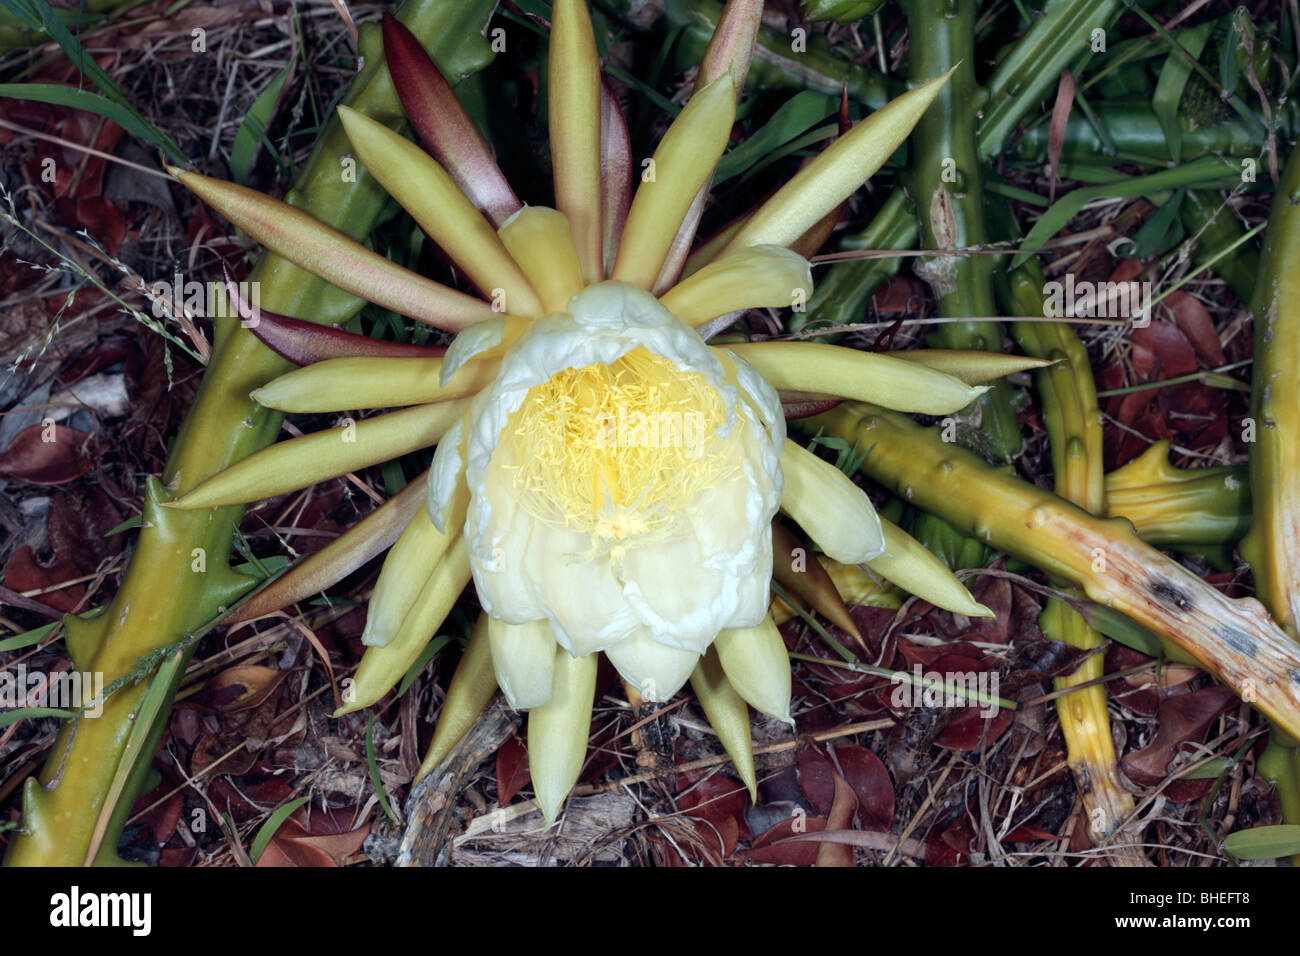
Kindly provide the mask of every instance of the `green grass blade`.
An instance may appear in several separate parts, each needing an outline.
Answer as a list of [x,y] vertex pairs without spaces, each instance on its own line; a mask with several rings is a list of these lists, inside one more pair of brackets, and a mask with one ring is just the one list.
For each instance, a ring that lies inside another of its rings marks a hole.
[[[109,101],[132,119],[130,124],[99,110],[90,110],[112,119],[133,135],[155,144],[169,154],[174,161],[185,163],[187,158],[170,138],[150,124],[130,103],[122,90],[88,53],[51,6],[44,0],[0,0],[0,5],[7,9],[32,29],[44,32],[56,41],[79,72],[95,84]],[[82,109],[87,107],[65,103]],[[87,91],[73,90],[90,95]]]
[[92,92],[57,84],[29,84],[0,84],[0,96],[54,104],[90,112],[114,121],[129,134],[164,151],[176,162],[188,164],[189,160],[173,141],[147,121],[134,109]]
[[292,813],[309,801],[310,797],[300,797],[289,801],[276,808],[267,820],[259,829],[255,837],[249,853],[251,860],[256,863],[278,830]]
[[741,145],[724,155],[718,164],[714,179],[715,184],[745,172],[766,154],[786,144],[836,112],[837,104],[833,98],[814,91],[802,91],[782,105],[768,121],[745,140]]
[[32,719],[49,717],[70,718],[77,716],[74,712],[58,708],[38,707],[24,707],[0,712],[0,730],[22,720],[32,718]]
[[55,621],[0,641],[0,652],[6,652],[21,649],[38,643],[50,634],[58,626],[59,622]]
[[1156,173],[1120,182],[1073,190],[1061,198],[1044,213],[1027,234],[1011,267],[1016,269],[1033,253],[1038,251],[1047,240],[1055,235],[1091,201],[1108,198],[1131,198],[1148,195],[1158,190],[1213,183],[1218,187],[1231,188],[1241,183],[1240,168],[1227,160],[1213,156],[1206,156],[1189,163]]
[[248,112],[235,137],[229,164],[233,181],[241,185],[245,184],[255,158],[258,145],[262,144],[279,158],[265,131],[270,121],[284,85],[295,67],[292,59],[282,72],[276,76],[263,92],[259,95]]
[[[1182,129],[1178,110],[1182,95],[1192,72],[1192,62],[1178,49],[1171,49],[1161,70],[1152,102],[1153,110],[1165,134],[1171,157],[1175,163],[1181,161]],[[1209,21],[1199,26],[1185,31],[1180,38],[1183,48],[1190,57],[1200,57],[1215,21]]]
[[370,779],[383,811],[391,824],[397,826],[398,822],[390,807],[385,790],[382,785],[377,765],[373,743],[374,713],[370,710],[368,717],[365,744],[366,758]]

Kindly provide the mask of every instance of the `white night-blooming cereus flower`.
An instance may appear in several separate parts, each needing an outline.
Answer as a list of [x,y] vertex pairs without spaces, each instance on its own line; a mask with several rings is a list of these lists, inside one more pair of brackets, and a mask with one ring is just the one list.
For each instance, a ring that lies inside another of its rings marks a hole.
[[865,492],[831,464],[787,438],[778,391],[864,400],[908,412],[949,415],[984,391],[976,382],[1037,362],[970,353],[961,379],[929,366],[925,351],[897,357],[799,341],[707,345],[708,329],[749,308],[786,308],[812,294],[808,255],[825,239],[841,205],[901,144],[947,78],[911,90],[857,124],[728,232],[689,255],[713,169],[727,145],[763,4],[755,0],[728,2],[689,100],[654,151],[655,176],[639,182],[618,101],[602,83],[589,12],[582,0],[556,0],[550,41],[549,112],[556,206],[525,205],[516,197],[449,87],[411,34],[389,17],[384,24],[385,55],[403,106],[425,147],[344,106],[338,112],[357,158],[455,264],[481,299],[407,271],[299,210],[242,187],[176,169],[175,176],[260,244],[351,293],[456,335],[446,350],[383,343],[252,308],[231,292],[254,333],[300,366],[252,393],[266,407],[297,414],[397,408],[358,423],[281,442],[203,482],[171,506],[205,508],[260,500],[437,445],[430,470],[329,546],[305,559],[235,612],[244,621],[314,595],[388,549],[368,610],[364,654],[341,714],[369,706],[387,695],[417,661],[471,580],[482,611],[450,684],[422,775],[449,753],[499,687],[511,705],[527,712],[530,771],[541,809],[552,820],[577,779],[584,759],[600,652],[645,699],[666,700],[688,681],[752,793],[755,783],[747,706],[789,722],[791,681],[786,648],[769,613],[773,518],[780,508],[833,560],[866,567],[920,597],[965,614],[988,614],[929,552],[876,514]]
[[[537,320],[505,355],[497,378],[475,398],[462,428],[439,444],[430,473],[429,507],[436,527],[452,509],[463,458],[469,501],[464,533],[475,586],[484,611],[506,628],[546,621],[554,643],[530,653],[494,658],[498,681],[516,707],[545,703],[513,694],[558,646],[577,658],[604,651],[625,678],[649,700],[666,700],[685,683],[720,630],[760,625],[767,613],[772,561],[770,525],[780,503],[784,419],[777,393],[744,363],[713,351],[647,291],[618,281],[604,281],[573,295],[568,311]],[[878,555],[879,536],[868,527],[857,561]]]

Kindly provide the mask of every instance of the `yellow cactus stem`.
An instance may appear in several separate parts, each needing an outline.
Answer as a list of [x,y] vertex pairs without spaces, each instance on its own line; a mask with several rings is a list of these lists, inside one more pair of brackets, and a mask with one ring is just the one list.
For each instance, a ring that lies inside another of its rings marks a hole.
[[[1113,845],[1119,826],[1134,812],[1133,796],[1124,787],[1119,777],[1104,684],[1096,683],[1056,699],[1056,707],[1067,749],[1067,760],[1076,779],[1090,838],[1104,853],[1113,866],[1144,866],[1149,865],[1140,848],[1123,842]],[[1060,640],[1084,650],[1098,647],[1105,641],[1079,614],[1063,602],[1049,600],[1039,620],[1043,633],[1054,640]],[[1096,652],[1072,673],[1054,680],[1053,685],[1057,691],[1100,680],[1104,675],[1104,655]]]
[[426,578],[416,600],[402,620],[396,632],[384,646],[369,646],[363,656],[343,707],[332,716],[338,717],[367,707],[375,703],[393,688],[415,662],[424,648],[445,619],[471,577],[468,554],[462,537],[457,534],[440,561],[429,571],[412,569]]
[[987,383],[1008,375],[1038,369],[1053,364],[1050,360],[1029,356],[961,349],[927,349],[897,350],[886,353],[891,357],[914,363],[952,376],[970,385]]
[[[1087,350],[1072,328],[1064,323],[1022,323],[1013,325],[1013,334],[1028,353],[1057,363],[1038,372],[1037,380],[1052,457],[1057,494],[1095,515],[1106,508],[1103,466],[1101,416]],[[1070,764],[1084,809],[1091,841],[1103,848],[1113,866],[1143,866],[1148,864],[1140,849],[1124,842],[1109,846],[1134,808],[1133,798],[1120,781],[1106,701],[1103,654],[1095,653],[1070,674],[1054,679],[1057,691],[1083,684],[1092,685],[1056,699],[1056,705]],[[1039,623],[1046,635],[1086,651],[1100,649],[1105,639],[1074,610],[1060,600],[1047,601]],[[1023,310],[1041,307],[1042,274],[1033,264],[1011,275],[1012,296]]]
[[523,317],[541,317],[542,305],[537,294],[487,218],[474,206],[439,163],[421,147],[383,125],[346,106],[338,106],[339,118],[362,164],[450,258],[484,297],[501,303],[506,310]]
[[585,0],[556,0],[553,7],[548,66],[549,133],[557,207],[568,219],[586,283],[597,282],[604,278],[601,211],[601,91],[600,68],[593,28]]
[[950,71],[902,95],[861,121],[808,164],[754,213],[727,246],[727,251],[743,246],[760,245],[787,246],[796,241],[878,170],[906,138],[951,75]]
[[696,91],[665,133],[634,196],[611,278],[649,290],[653,287],[681,224],[687,214],[693,198],[708,181],[727,144],[735,114],[735,91],[729,74],[725,74],[708,86]]
[[261,245],[345,291],[444,330],[454,331],[496,315],[488,303],[447,287],[401,267],[303,211],[245,187],[173,167],[167,169],[174,177]]
[[[370,607],[363,632],[362,643],[368,647],[383,647],[390,643],[399,632],[408,614],[418,603],[429,580],[428,570],[441,561],[455,542],[455,532],[446,535],[434,525],[426,507],[411,516],[406,528],[386,556],[370,602]],[[464,520],[469,501],[468,491],[462,478],[458,483],[450,505],[451,520],[443,526],[457,529]]]
[[499,231],[501,240],[537,292],[546,313],[565,311],[570,298],[584,287],[582,268],[567,217],[556,210],[540,206],[524,206],[502,225]]
[[449,685],[429,748],[415,777],[417,783],[440,764],[470,729],[491,700],[497,689],[489,644],[488,627],[488,615],[480,614]]
[[1080,585],[1091,600],[1124,614],[1191,654],[1200,664],[1292,734],[1300,730],[1300,652],[1254,599],[1231,599],[1138,538],[1126,520],[1098,518],[1047,492],[994,468],[901,415],[855,401],[798,423],[801,428],[816,429],[872,449],[859,468],[915,505],[938,515],[963,530],[1054,575]]
[[472,396],[493,382],[500,371],[500,359],[487,357],[472,358],[461,365],[445,384],[441,380],[444,357],[407,358],[349,357],[325,360],[284,374],[252,392],[251,397],[265,407],[295,413],[337,412],[357,408],[392,408],[433,403]]
[[791,690],[791,674],[789,656],[776,624],[769,615],[756,627],[723,630],[714,641],[719,661],[729,683],[740,696],[759,712],[794,726],[790,712]]
[[1251,518],[1250,488],[1247,470],[1236,465],[1185,469],[1173,466],[1168,459],[1170,444],[1169,440],[1159,440],[1130,462],[1105,476],[1106,514],[1128,518],[1141,538],[1151,544],[1160,545],[1232,543],[1241,539],[1248,529]]
[[965,586],[942,561],[917,540],[887,519],[880,518],[884,542],[884,552],[865,562],[872,571],[907,592],[937,607],[972,617],[994,617],[993,611],[976,601]]
[[511,707],[522,712],[542,706],[550,700],[553,686],[556,643],[548,622],[542,620],[515,625],[493,617],[488,617],[488,632],[495,679]]
[[579,777],[585,758],[593,708],[598,659],[595,653],[576,658],[558,646],[555,652],[554,681],[551,699],[545,705],[530,710],[528,721],[528,749],[530,773],[535,794],[547,824],[553,824],[563,803]]
[[661,303],[687,324],[697,328],[717,317],[745,309],[765,307],[785,307],[805,302],[811,297],[813,285],[810,266],[803,257],[783,247],[760,246],[746,248],[723,256],[672,288],[660,298]]
[[707,718],[748,790],[753,803],[757,803],[757,781],[754,760],[749,710],[746,702],[731,685],[721,665],[716,647],[711,647],[698,663],[690,678],[692,688]]
[[247,503],[298,490],[436,444],[446,432],[467,411],[468,399],[410,408],[291,439],[255,453],[210,478],[166,506],[186,510]]
[[838,346],[804,342],[763,342],[729,345],[727,349],[748,362],[776,389],[801,392],[825,393],[846,398],[883,404],[901,411],[935,415],[951,414],[967,406],[987,390],[987,386],[971,386],[950,375],[911,362],[901,361],[885,353],[873,353]]
[[787,439],[781,457],[781,467],[785,483],[782,495],[782,508],[812,539],[824,552],[837,560],[849,563],[861,563],[883,554],[885,542],[880,519],[865,492],[854,484],[844,473],[794,441]]

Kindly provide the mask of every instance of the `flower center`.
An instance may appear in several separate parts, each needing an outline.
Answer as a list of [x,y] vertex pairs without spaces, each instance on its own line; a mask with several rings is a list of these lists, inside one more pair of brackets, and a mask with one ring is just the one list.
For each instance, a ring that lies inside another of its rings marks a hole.
[[531,389],[504,432],[502,441],[509,440],[515,461],[513,481],[521,502],[535,517],[550,524],[591,534],[597,547],[619,557],[630,540],[671,535],[692,499],[736,473],[739,426],[725,440],[716,434],[728,416],[722,398],[701,373],[680,371],[672,362],[639,346],[614,362],[564,370]]

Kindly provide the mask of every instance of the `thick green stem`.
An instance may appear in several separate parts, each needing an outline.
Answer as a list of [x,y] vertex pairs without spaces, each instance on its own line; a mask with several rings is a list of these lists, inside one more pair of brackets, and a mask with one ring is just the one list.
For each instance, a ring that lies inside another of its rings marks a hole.
[[[906,181],[918,209],[922,246],[934,249],[981,249],[987,244],[981,165],[976,146],[976,114],[985,99],[975,83],[974,26],[976,7],[974,0],[908,0],[904,5],[911,29],[910,78],[915,85],[956,67],[951,79],[916,126],[911,137],[913,164]],[[940,316],[957,318],[995,315],[991,257],[979,254],[970,256],[942,256],[918,261],[913,268],[934,289]],[[980,428],[987,440],[984,450],[994,458],[1006,458],[1018,452],[1021,442],[1011,386],[1001,379],[977,404]],[[999,322],[958,322],[944,324],[929,338],[933,347],[1001,351],[1006,333]]]
[[[1262,266],[1250,307],[1255,336],[1251,420],[1254,433],[1250,456],[1252,526],[1241,546],[1241,554],[1250,562],[1259,598],[1292,638],[1300,638],[1300,387],[1300,225],[1300,151],[1292,151],[1273,202],[1262,255]],[[1289,738],[1275,728],[1260,768],[1278,784],[1286,824],[1300,824],[1300,755],[1293,727]],[[1300,855],[1291,861],[1300,866]]]
[[[137,761],[122,758],[160,648],[180,645],[193,652],[187,636],[215,618],[253,584],[230,570],[227,559],[242,507],[183,513],[159,505],[275,440],[283,416],[252,403],[248,393],[286,370],[287,365],[236,323],[219,323],[213,354],[195,403],[173,444],[162,482],[152,480],[147,493],[142,530],[118,593],[104,612],[88,623],[69,618],[67,644],[77,670],[103,673],[106,687],[126,675],[139,674],[110,696],[100,717],[69,720],[60,733],[39,781],[30,778],[25,785],[23,821],[10,843],[4,864],[45,866],[119,863],[115,845],[168,719],[165,704]],[[342,160],[353,152],[337,121],[331,119],[288,200],[359,240],[370,234],[387,200],[382,188],[363,170],[352,178]],[[434,0],[411,0],[399,15],[452,78],[483,67],[492,56],[481,31],[496,6],[495,0],[476,0],[454,6]],[[326,323],[343,322],[363,304],[276,256],[266,254],[248,278],[260,284],[260,304],[268,309]],[[365,24],[359,45],[367,63],[343,102],[392,127],[405,121],[384,61],[377,26]],[[115,801],[110,796],[123,777],[127,782]]]
[[[1102,102],[1096,109],[1096,125],[1079,113],[1072,114],[1065,127],[1061,163],[1110,166],[1121,162],[1166,167],[1172,162],[1165,131],[1154,113],[1149,99]],[[1180,114],[1182,128],[1181,161],[1185,163],[1207,155],[1247,158],[1259,158],[1265,146],[1265,131],[1258,125],[1236,116],[1214,125],[1195,125]],[[1013,147],[1019,158],[1037,163],[1046,160],[1050,124],[1043,122],[1029,128]],[[1293,95],[1275,108],[1278,141],[1289,142],[1297,131],[1300,117],[1300,102]],[[1110,150],[1097,131],[1098,127],[1114,148]]]
[[[986,101],[975,81],[974,31],[976,0],[907,0],[903,4],[910,27],[910,79],[914,85],[954,68],[953,76],[915,128],[910,139],[913,162],[903,180],[917,208],[921,246],[931,249],[982,249],[987,243],[981,163],[976,146],[977,113]],[[953,318],[995,315],[991,257],[978,254],[967,256],[939,256],[914,260],[913,271],[929,284],[936,298],[939,316]],[[967,412],[978,427],[969,436],[987,457],[1004,460],[1017,453],[1021,444],[1012,386],[1001,378]],[[986,563],[988,556],[981,543],[964,541],[934,516],[920,516],[913,525],[913,534],[955,568]],[[1000,323],[963,321],[942,324],[926,341],[935,348],[1001,351],[1006,333]]]
[[1262,256],[1263,267],[1256,281],[1250,308],[1255,336],[1251,418],[1248,422],[1253,521],[1241,549],[1253,569],[1258,595],[1291,636],[1300,636],[1300,403],[1300,249],[1300,150],[1291,155],[1274,200]]

